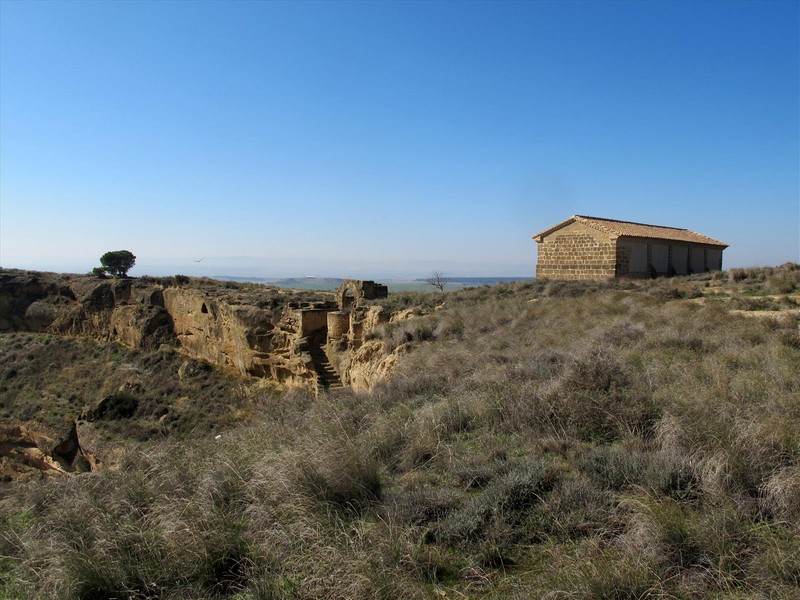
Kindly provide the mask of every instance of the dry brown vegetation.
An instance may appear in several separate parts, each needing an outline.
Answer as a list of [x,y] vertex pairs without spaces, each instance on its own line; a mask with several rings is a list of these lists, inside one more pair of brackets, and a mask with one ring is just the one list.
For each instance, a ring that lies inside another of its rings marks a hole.
[[539,281],[425,296],[390,297],[384,304],[424,306],[429,315],[384,326],[378,334],[387,347],[414,344],[391,378],[366,395],[341,390],[316,399],[298,394],[254,396],[262,416],[215,439],[205,435],[187,443],[170,440],[131,447],[118,469],[4,488],[0,515],[0,595],[9,598],[518,598],[636,599],[641,598],[797,598],[800,581],[800,320],[794,311],[776,312],[772,319],[749,319],[729,312],[740,299],[783,295],[793,306],[800,282],[800,269],[789,267],[645,282],[575,283]]
[[246,394],[240,393],[251,383],[205,363],[187,358],[170,349],[158,351],[138,351],[116,344],[105,344],[74,338],[22,332],[0,335],[0,420],[26,424],[37,430],[58,431],[77,417],[90,411],[105,398],[110,399],[109,411],[92,419],[99,436],[107,441],[146,440],[175,434],[193,436],[225,429],[252,416]]

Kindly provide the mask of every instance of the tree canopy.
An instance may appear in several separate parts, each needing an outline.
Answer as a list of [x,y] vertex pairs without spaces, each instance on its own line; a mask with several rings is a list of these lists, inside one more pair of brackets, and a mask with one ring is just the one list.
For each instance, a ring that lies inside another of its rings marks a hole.
[[116,277],[126,277],[128,270],[134,266],[136,257],[129,250],[119,250],[115,251],[110,251],[101,256],[100,261],[104,269],[110,274]]

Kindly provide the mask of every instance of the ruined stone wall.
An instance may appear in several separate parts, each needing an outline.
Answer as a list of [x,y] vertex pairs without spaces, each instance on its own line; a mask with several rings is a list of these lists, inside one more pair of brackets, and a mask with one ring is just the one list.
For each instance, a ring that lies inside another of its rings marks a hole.
[[359,280],[345,279],[342,284],[335,292],[336,301],[340,311],[346,311],[353,307],[358,307],[364,300],[386,298],[388,297],[388,287],[370,280]]
[[350,329],[350,317],[349,313],[342,311],[332,311],[327,314],[327,330],[328,340],[336,339],[340,339],[348,333]]
[[310,308],[298,310],[300,317],[300,329],[299,334],[305,337],[326,329],[327,325],[327,315],[331,309],[316,309]]
[[607,279],[615,277],[616,271],[616,238],[580,223],[575,222],[547,236],[538,245],[537,277],[570,280]]

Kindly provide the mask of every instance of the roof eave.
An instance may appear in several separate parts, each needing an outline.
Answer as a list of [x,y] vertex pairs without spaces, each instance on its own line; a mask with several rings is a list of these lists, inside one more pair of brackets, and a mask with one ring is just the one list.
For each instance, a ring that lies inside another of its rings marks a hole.
[[730,245],[710,238],[706,240],[683,240],[665,237],[657,237],[640,235],[626,234],[620,234],[618,238],[630,238],[646,240],[659,240],[667,242],[673,242],[677,243],[701,245],[719,247],[723,249],[728,248]]
[[544,237],[576,221],[576,216],[573,216],[551,227],[532,236],[532,239],[540,243],[542,242]]

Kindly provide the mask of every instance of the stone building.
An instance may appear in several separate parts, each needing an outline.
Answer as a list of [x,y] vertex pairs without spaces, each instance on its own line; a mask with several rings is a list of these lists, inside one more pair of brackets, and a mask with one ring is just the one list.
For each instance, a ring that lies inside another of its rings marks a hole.
[[593,217],[575,215],[533,236],[538,245],[537,277],[572,280],[607,279],[618,277],[644,278],[654,276],[681,275],[722,269],[722,253],[727,244],[689,230]]

